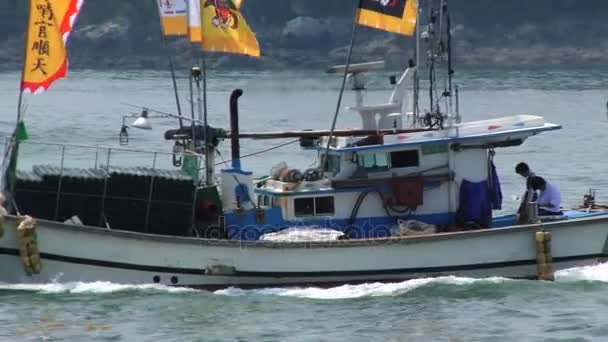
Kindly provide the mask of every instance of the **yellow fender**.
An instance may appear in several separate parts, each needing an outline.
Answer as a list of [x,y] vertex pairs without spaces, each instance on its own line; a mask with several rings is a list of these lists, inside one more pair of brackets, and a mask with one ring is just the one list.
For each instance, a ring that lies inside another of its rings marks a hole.
[[30,275],[40,273],[41,269],[41,263],[40,254],[38,246],[37,236],[35,228],[36,224],[35,220],[29,216],[19,217],[21,221],[17,229],[17,240],[18,242],[20,255],[25,272]]
[[551,250],[551,232],[540,231],[535,233],[535,238],[537,254],[537,275],[539,280],[554,281],[553,260]]

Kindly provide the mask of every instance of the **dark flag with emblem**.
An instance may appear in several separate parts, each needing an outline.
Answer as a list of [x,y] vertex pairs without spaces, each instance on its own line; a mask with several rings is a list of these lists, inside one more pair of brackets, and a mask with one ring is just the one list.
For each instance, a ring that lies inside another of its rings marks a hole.
[[387,31],[409,36],[413,35],[415,31],[418,8],[418,0],[360,0],[359,7],[358,24],[381,30]]

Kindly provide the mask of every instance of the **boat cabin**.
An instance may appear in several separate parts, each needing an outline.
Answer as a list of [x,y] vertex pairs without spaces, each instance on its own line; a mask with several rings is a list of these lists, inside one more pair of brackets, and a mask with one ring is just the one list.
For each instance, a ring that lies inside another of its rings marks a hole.
[[455,226],[482,228],[492,226],[492,209],[501,209],[500,182],[494,168],[493,159],[495,148],[520,145],[529,137],[543,131],[558,129],[558,125],[547,123],[539,116],[514,116],[506,118],[458,124],[449,129],[403,134],[393,134],[363,137],[333,137],[329,152],[325,149],[327,138],[321,138],[318,143],[318,165],[324,167],[301,171],[285,164],[275,167],[271,176],[258,182],[252,191],[258,210],[275,212],[261,220],[245,223],[239,214],[225,216],[230,236],[241,239],[258,239],[262,234],[296,226],[310,226],[329,227],[343,231],[351,238],[370,238],[388,236],[399,222],[413,220],[436,226],[437,231],[444,231]]

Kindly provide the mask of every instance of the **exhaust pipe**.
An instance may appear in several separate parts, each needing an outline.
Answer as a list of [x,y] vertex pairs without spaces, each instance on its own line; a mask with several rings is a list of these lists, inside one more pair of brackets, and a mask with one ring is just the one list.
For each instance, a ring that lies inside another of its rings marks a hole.
[[243,94],[243,92],[241,89],[237,89],[232,92],[230,99],[230,115],[231,137],[231,150],[232,168],[236,170],[241,170],[240,155],[239,127],[238,101]]

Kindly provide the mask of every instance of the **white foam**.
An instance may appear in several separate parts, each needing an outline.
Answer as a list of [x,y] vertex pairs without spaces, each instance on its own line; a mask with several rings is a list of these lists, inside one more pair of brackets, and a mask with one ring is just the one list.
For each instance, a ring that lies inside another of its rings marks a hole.
[[194,292],[194,289],[171,287],[157,284],[141,285],[118,284],[109,282],[93,282],[91,283],[77,282],[71,283],[59,283],[37,284],[0,284],[0,290],[6,290],[29,291],[52,294],[55,293],[65,293],[84,294],[88,293],[95,294],[103,294],[130,291],[156,291],[172,293]]
[[290,297],[327,300],[334,299],[346,299],[366,297],[392,296],[399,295],[430,284],[446,284],[458,286],[468,285],[476,283],[501,283],[509,280],[500,277],[479,279],[456,277],[451,276],[449,277],[429,278],[415,279],[397,283],[370,283],[358,285],[345,285],[326,289],[313,287],[305,288],[273,288],[248,291],[236,288],[231,288],[213,292],[218,295],[235,296],[241,296],[252,292],[257,294]]
[[608,263],[599,264],[591,266],[581,267],[563,270],[556,272],[555,275],[557,281],[569,282],[584,281],[591,281],[608,282]]

